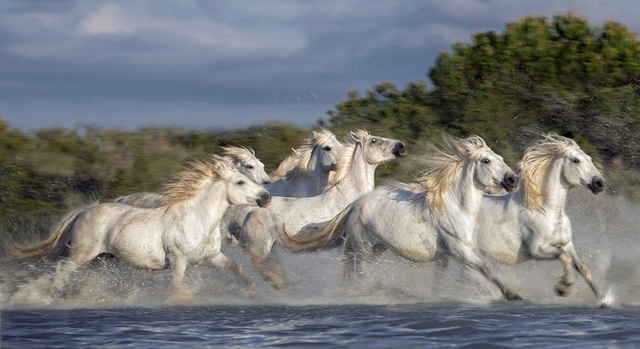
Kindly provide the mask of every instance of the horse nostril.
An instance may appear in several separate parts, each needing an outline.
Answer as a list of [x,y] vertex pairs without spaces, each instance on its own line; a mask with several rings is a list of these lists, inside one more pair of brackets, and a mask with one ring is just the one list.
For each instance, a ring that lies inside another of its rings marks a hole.
[[258,205],[261,207],[264,207],[270,203],[271,199],[271,195],[268,193],[264,193],[256,200]]
[[510,191],[510,190],[515,189],[518,183],[518,178],[516,175],[511,173],[506,173],[503,179],[505,188],[506,189]]
[[405,153],[405,144],[401,142],[397,142],[394,147],[393,152],[393,154],[397,156],[402,155]]
[[603,190],[604,186],[604,182],[602,178],[597,178],[597,177],[592,180],[592,186],[595,191],[599,191]]

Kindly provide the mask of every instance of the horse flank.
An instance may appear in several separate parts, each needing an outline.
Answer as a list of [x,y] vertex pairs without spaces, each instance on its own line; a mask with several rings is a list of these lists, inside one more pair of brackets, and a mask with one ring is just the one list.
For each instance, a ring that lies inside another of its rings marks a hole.
[[526,208],[545,214],[545,210],[542,202],[547,193],[543,193],[543,182],[548,169],[552,161],[559,156],[566,156],[578,146],[574,140],[554,134],[548,134],[526,149],[522,160],[518,163],[518,168],[520,175],[523,179],[524,186],[523,187]]
[[487,146],[483,139],[478,136],[473,135],[464,139],[455,138],[446,134],[443,137],[445,141],[444,149],[440,149],[431,144],[429,152],[422,157],[427,167],[416,180],[426,189],[427,201],[430,207],[436,210],[440,210],[444,203],[444,197],[453,184],[460,175],[466,161],[475,161],[481,153]]
[[292,149],[292,154],[282,161],[278,167],[270,176],[272,181],[274,182],[283,177],[286,180],[293,180],[297,177],[306,175],[309,171],[309,163],[316,148],[325,143],[335,135],[326,129],[322,129],[319,131],[313,131],[313,136],[305,140],[305,141],[301,146],[296,149]]

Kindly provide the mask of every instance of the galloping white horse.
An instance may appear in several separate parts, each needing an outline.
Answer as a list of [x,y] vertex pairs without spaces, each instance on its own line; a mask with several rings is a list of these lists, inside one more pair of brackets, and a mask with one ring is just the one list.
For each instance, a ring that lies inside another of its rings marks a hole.
[[116,203],[108,203],[82,208],[72,213],[54,227],[53,231],[47,239],[33,246],[8,245],[8,249],[17,257],[42,257],[60,252],[70,243],[69,259],[56,272],[52,288],[54,292],[61,290],[73,272],[102,253],[111,254],[141,268],[154,270],[171,268],[173,295],[180,295],[182,282],[187,266],[204,262],[214,267],[228,267],[237,272],[249,286],[254,287],[239,265],[229,260],[220,252],[221,244],[220,235],[215,228],[229,204],[241,204],[265,206],[270,202],[271,196],[264,188],[236,170],[228,160],[214,155],[211,163],[194,163],[191,169],[179,174],[174,182],[169,185],[165,193],[167,203],[159,208],[147,209]]
[[274,196],[291,197],[307,197],[319,195],[325,190],[330,183],[329,179],[331,171],[336,171],[338,159],[344,145],[336,139],[335,135],[326,129],[318,131],[313,131],[312,137],[306,140],[304,144],[293,151],[291,155],[285,159],[271,176],[272,183],[265,184],[265,188]]
[[451,256],[463,264],[479,271],[488,279],[497,285],[505,298],[511,300],[521,299],[516,293],[510,290],[496,277],[491,269],[480,257],[475,245],[474,232],[478,212],[484,192],[513,191],[518,181],[516,176],[499,155],[495,154],[478,135],[462,139],[445,136],[445,149],[433,148],[424,158],[427,168],[418,180],[418,184],[401,184],[394,186],[382,186],[360,197],[338,215],[318,234],[299,240],[284,237],[282,242],[287,247],[294,250],[316,249],[336,246],[344,239],[345,246],[343,259],[345,278],[349,281],[354,275],[363,276],[365,264],[384,251],[389,250],[406,259],[417,262],[428,262]]
[[579,258],[572,241],[571,223],[565,211],[568,190],[577,187],[587,187],[595,194],[604,190],[604,179],[591,160],[573,140],[550,133],[525,150],[519,169],[522,185],[516,192],[505,196],[487,196],[483,200],[476,229],[478,246],[482,253],[502,263],[513,264],[533,259],[538,260],[548,260],[559,259],[564,267],[564,275],[556,287],[557,294],[565,296],[575,281],[573,267],[583,276],[598,300],[603,302],[604,294],[596,285],[588,268]]
[[277,290],[287,286],[286,276],[278,260],[273,244],[280,239],[279,234],[296,233],[306,225],[320,224],[330,219],[355,199],[374,188],[374,173],[378,165],[396,158],[405,153],[405,145],[401,141],[374,136],[363,130],[359,130],[350,134],[336,171],[334,184],[318,196],[303,198],[287,198],[274,196],[269,208],[252,210],[244,219],[241,229],[234,232],[235,236],[257,272]]
[[[254,182],[260,184],[264,184],[271,183],[270,176],[264,171],[265,165],[256,157],[253,149],[244,147],[228,146],[222,148],[227,159],[234,165],[236,169]],[[163,206],[166,202],[166,197],[160,194],[151,192],[138,192],[129,195],[120,197],[114,200],[114,202],[126,204],[137,207],[146,208],[153,208]]]
[[[311,138],[307,139],[303,145],[293,150],[291,155],[281,162],[277,170],[271,175],[273,182],[264,186],[273,196],[288,197],[309,197],[321,194],[331,182],[329,180],[331,172],[336,170],[339,159],[345,145],[338,141],[333,133],[325,129],[318,131],[313,131]],[[243,205],[232,205],[223,216],[220,226],[221,233],[230,241],[234,241],[233,236],[237,235],[247,215],[254,207]]]

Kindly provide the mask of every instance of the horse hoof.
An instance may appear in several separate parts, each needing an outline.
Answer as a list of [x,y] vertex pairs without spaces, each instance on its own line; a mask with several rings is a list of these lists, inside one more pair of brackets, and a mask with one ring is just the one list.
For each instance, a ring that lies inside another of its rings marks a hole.
[[564,297],[568,296],[569,292],[569,288],[566,286],[556,286],[555,289],[557,295],[563,297]]
[[507,292],[506,297],[507,300],[510,301],[517,301],[524,300],[518,294],[510,292]]

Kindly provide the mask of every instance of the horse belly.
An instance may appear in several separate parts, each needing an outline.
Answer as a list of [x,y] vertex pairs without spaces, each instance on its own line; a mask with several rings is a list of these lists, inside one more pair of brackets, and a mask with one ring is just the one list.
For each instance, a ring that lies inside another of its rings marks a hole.
[[160,251],[148,249],[146,250],[142,250],[141,249],[142,253],[132,252],[128,250],[120,251],[113,254],[117,257],[124,260],[136,267],[142,269],[157,270],[164,269],[168,267],[168,265],[164,251]]
[[159,234],[149,234],[153,229],[138,230],[132,229],[115,232],[110,236],[108,250],[107,252],[112,254],[117,258],[122,259],[139,268],[156,270],[165,268],[168,266],[165,252],[163,246],[162,240]]

